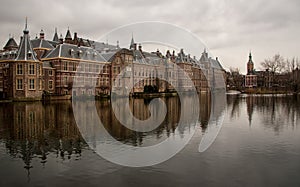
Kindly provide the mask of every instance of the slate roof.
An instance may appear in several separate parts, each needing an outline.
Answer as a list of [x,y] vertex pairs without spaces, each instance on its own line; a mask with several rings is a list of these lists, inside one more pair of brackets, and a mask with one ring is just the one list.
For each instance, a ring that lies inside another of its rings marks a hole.
[[102,52],[106,51],[106,52],[110,51],[114,51],[115,50],[120,49],[120,47],[113,45],[102,42],[90,41],[90,43],[92,47],[100,52]]
[[57,29],[55,27],[55,33],[52,41],[57,42],[59,42],[58,34],[57,33]]
[[66,34],[65,39],[71,39],[72,41],[72,37],[69,29],[68,29]]
[[59,45],[46,56],[45,58],[58,58],[56,57],[69,58],[78,59],[95,61],[104,62],[107,60],[96,50],[90,47],[82,47],[84,46],[79,47],[76,45],[64,43]]
[[10,37],[3,49],[6,50],[13,48],[16,48],[14,49],[18,48],[18,46],[15,40],[13,40],[15,39],[11,37],[11,39]]
[[32,45],[30,41],[29,32],[27,29],[27,23],[23,32],[23,36],[20,42],[20,43],[17,56],[15,60],[23,61],[29,60],[38,61],[38,59],[37,59],[34,51],[32,47]]
[[58,42],[54,41],[50,41],[48,40],[48,41],[54,48],[59,44],[59,40]]
[[55,47],[46,40],[42,39],[33,39],[35,40],[31,40],[32,47],[35,48],[41,48],[52,49]]
[[209,57],[209,61],[210,61],[213,68],[222,69],[223,69],[219,62],[217,60],[210,58]]
[[111,61],[113,56],[122,49],[117,49],[119,50],[116,50],[108,52],[100,53],[104,58],[106,61],[110,62]]

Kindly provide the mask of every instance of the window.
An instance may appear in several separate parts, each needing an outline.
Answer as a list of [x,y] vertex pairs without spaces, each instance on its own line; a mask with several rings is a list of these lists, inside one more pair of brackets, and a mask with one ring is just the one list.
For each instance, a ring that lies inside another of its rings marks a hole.
[[23,90],[23,79],[17,79],[17,90]]
[[17,64],[17,75],[22,75],[23,73],[23,65],[21,64]]
[[75,63],[73,63],[72,66],[72,71],[76,71],[76,67],[77,67]]
[[35,80],[33,79],[29,79],[29,90],[34,90],[35,88]]
[[53,88],[53,80],[49,80],[48,85],[49,90],[52,90]]
[[34,64],[30,64],[29,67],[29,75],[34,75],[35,73],[35,65]]
[[53,75],[53,71],[51,70],[50,69],[48,73],[51,77]]
[[67,71],[68,69],[68,63],[66,62],[64,62],[64,70]]

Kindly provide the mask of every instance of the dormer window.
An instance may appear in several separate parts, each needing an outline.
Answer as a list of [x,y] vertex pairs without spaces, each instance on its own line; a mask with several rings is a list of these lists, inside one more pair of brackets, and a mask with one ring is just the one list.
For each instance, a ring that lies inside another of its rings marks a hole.
[[70,49],[70,55],[74,55],[74,50],[72,49]]
[[83,52],[81,51],[83,50],[79,50],[78,52],[78,56],[81,57]]
[[27,56],[30,60],[32,57],[32,52],[30,51],[28,51]]
[[17,53],[18,52],[14,51],[12,53],[13,57],[16,57]]

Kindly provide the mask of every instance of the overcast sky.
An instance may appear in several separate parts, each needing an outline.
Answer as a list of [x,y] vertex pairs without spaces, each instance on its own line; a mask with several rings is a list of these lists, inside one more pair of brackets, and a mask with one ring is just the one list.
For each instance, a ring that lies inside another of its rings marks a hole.
[[[177,25],[190,31],[199,37],[209,49],[214,56],[218,56],[221,62],[225,68],[234,67],[238,67],[242,72],[246,72],[246,64],[249,52],[251,49],[256,69],[260,69],[260,62],[278,53],[285,57],[300,57],[300,0],[253,0],[249,1],[243,0],[195,0],[191,1],[161,0],[144,1],[138,0],[94,0],[84,1],[66,0],[62,1],[56,0],[51,1],[29,0],[23,1],[15,0],[1,1],[0,14],[0,20],[1,24],[0,31],[0,42],[3,47],[11,33],[19,43],[19,38],[24,28],[24,22],[26,15],[28,18],[28,26],[31,37],[35,37],[43,27],[47,39],[52,39],[55,27],[65,36],[67,28],[70,27],[71,32],[77,32],[80,37],[88,38],[96,40],[104,34],[117,27],[135,22],[150,21],[161,21]],[[108,41],[111,43],[116,43],[116,41]],[[198,49],[200,54],[202,49]]]

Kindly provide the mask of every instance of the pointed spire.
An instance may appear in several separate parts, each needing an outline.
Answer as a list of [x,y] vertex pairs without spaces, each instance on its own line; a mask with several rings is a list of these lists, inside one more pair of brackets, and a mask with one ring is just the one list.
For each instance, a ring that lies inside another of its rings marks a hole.
[[55,31],[53,39],[54,42],[59,42],[59,40],[57,32],[57,28],[55,28]]
[[249,63],[253,63],[252,58],[252,54],[250,49],[249,58]]
[[130,49],[135,49],[136,48],[135,45],[136,45],[134,41],[133,32],[132,35],[130,46]]
[[65,39],[67,40],[68,39],[72,40],[71,31],[70,33],[69,26],[68,28]]
[[25,29],[23,31],[24,34],[28,34],[29,32],[27,26],[27,18],[26,16],[25,23]]
[[29,32],[27,28],[27,16],[26,19],[25,28],[23,32],[24,34],[20,42],[20,43],[17,56],[15,60],[24,61],[30,60],[33,61],[38,61],[33,50],[30,39],[29,34]]

